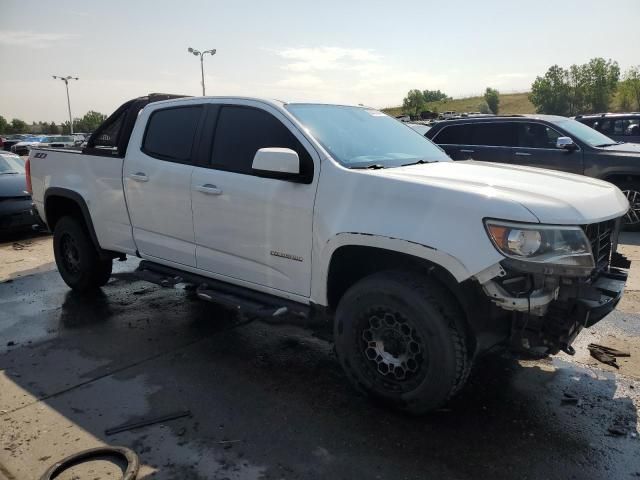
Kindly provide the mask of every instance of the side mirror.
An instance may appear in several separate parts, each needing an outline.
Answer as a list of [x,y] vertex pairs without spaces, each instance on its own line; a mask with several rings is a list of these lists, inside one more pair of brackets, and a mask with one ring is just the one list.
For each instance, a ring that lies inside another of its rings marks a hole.
[[300,162],[298,154],[293,150],[286,148],[281,148],[271,147],[269,148],[262,148],[257,151],[254,157],[252,165],[253,169],[267,172],[287,174],[300,174]]
[[570,150],[568,151],[574,150],[578,147],[570,137],[558,137],[556,143],[556,148],[561,149]]

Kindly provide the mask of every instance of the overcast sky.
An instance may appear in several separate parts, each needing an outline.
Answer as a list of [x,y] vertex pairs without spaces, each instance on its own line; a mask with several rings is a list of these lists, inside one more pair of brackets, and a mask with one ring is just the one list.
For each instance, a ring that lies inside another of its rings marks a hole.
[[455,97],[477,94],[489,85],[503,91],[527,91],[533,79],[555,63],[565,66],[599,56],[616,59],[622,68],[640,63],[640,0],[597,1],[585,0],[537,0],[524,2],[510,0],[388,1],[322,0],[214,1],[58,0],[54,1],[2,0],[0,35],[0,116],[59,122],[67,118],[64,83],[52,80],[51,75],[73,75],[81,78],[70,86],[73,116],[79,116],[92,109],[109,114],[127,99],[153,92],[200,94],[199,60],[186,52],[189,46],[200,49],[217,48],[218,54],[205,60],[207,94],[264,96],[286,100],[303,100],[367,104],[376,107],[399,105],[409,88],[440,89]]

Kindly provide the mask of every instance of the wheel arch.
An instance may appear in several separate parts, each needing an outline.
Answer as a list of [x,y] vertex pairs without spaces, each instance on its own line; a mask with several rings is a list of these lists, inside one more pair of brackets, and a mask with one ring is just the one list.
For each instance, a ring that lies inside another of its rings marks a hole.
[[325,245],[319,272],[313,275],[312,296],[314,302],[334,310],[339,300],[349,287],[365,276],[383,270],[402,268],[427,271],[437,276],[450,289],[472,276],[460,261],[448,254],[426,245],[400,239],[369,234],[351,233],[343,233],[335,236]]
[[603,180],[617,185],[618,183],[623,182],[638,182],[640,188],[640,174],[636,173],[613,173],[608,175],[603,178]]
[[90,238],[96,249],[100,252],[102,251],[94,228],[89,209],[85,200],[79,193],[69,189],[58,187],[50,187],[45,191],[44,200],[44,204],[45,220],[50,230],[53,231],[57,222],[64,216],[69,215],[73,216],[82,221],[89,234]]

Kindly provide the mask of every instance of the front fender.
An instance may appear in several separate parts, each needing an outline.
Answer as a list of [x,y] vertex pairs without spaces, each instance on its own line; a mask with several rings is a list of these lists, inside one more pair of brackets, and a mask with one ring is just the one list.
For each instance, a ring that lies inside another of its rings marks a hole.
[[426,245],[397,238],[354,232],[345,232],[337,234],[328,240],[319,255],[318,262],[319,266],[312,276],[311,297],[313,302],[324,306],[328,305],[327,282],[331,260],[334,253],[338,248],[345,246],[354,246],[373,247],[410,255],[426,260],[440,266],[450,273],[459,283],[473,276],[460,261],[447,253]]

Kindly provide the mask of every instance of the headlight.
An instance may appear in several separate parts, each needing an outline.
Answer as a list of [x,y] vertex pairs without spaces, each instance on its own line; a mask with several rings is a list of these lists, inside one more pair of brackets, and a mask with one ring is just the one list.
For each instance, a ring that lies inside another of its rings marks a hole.
[[490,220],[486,220],[485,223],[487,231],[494,245],[501,253],[507,257],[522,261],[549,264],[593,268],[594,264],[590,243],[581,227],[526,224]]

